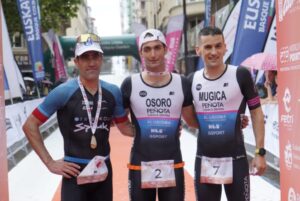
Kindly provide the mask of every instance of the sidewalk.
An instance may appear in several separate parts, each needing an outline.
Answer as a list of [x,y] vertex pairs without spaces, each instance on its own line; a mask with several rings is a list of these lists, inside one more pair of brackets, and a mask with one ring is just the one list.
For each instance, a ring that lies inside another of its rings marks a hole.
[[[27,156],[20,163],[9,172],[9,189],[10,201],[59,201],[59,187],[61,178],[59,176],[51,174],[33,151]],[[110,140],[112,149],[111,158],[113,166],[114,188],[114,201],[128,201],[127,180],[127,170],[126,165],[128,162],[130,148],[132,144],[132,139],[121,135],[116,128],[113,128],[111,133]],[[196,138],[184,130],[181,136],[181,144],[183,155],[185,162],[186,197],[186,201],[195,201],[194,188],[193,186],[194,158],[196,151]],[[260,201],[280,201],[280,190],[274,187],[264,180],[259,177],[251,177],[251,200]],[[45,143],[52,155],[56,159],[63,157],[62,148],[62,138],[58,130],[57,130],[45,140]],[[222,200],[227,201],[223,194]]]

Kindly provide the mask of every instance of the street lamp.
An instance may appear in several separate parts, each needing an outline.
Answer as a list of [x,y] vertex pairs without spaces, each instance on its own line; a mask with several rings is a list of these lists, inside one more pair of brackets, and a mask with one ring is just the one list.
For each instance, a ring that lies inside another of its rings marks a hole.
[[183,7],[184,23],[183,31],[184,35],[184,53],[185,69],[187,66],[187,57],[188,53],[187,38],[187,23],[186,8],[186,0],[183,0]]

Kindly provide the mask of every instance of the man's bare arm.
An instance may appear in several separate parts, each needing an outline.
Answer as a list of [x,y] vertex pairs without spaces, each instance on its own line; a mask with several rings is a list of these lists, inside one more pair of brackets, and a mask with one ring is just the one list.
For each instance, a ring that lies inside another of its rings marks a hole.
[[66,161],[60,160],[53,160],[53,159],[46,148],[40,132],[39,128],[42,123],[42,122],[32,115],[30,115],[23,126],[23,129],[26,136],[33,149],[37,154],[49,170],[52,173],[61,175],[67,178],[71,178],[71,175],[76,176],[80,173],[79,168],[80,170],[80,166],[74,163],[64,162]]
[[186,122],[189,127],[195,128],[199,128],[198,122],[196,118],[196,115],[195,110],[193,105],[188,106],[184,107],[183,106],[182,113],[182,117],[185,122]]
[[[264,148],[265,129],[264,126],[264,116],[261,107],[259,107],[253,110],[250,110],[251,118],[252,120],[253,130],[255,137],[256,144],[256,148]],[[253,160],[251,165],[253,170],[255,170],[254,174],[258,175],[262,175],[265,171],[267,166],[266,164],[266,160],[264,156],[261,156],[256,154]]]

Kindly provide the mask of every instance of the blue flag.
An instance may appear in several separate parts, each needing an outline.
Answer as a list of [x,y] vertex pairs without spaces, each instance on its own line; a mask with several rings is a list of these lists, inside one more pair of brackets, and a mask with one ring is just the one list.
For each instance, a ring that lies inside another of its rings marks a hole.
[[19,8],[19,13],[23,27],[27,42],[28,46],[29,55],[31,60],[33,74],[35,81],[40,81],[44,79],[45,74],[44,70],[43,57],[43,53],[41,36],[40,29],[40,21],[38,7],[36,0],[17,0],[18,10]]
[[268,35],[269,30],[275,10],[274,9],[274,0],[259,0],[251,1],[243,0],[242,2],[237,31],[236,37],[234,45],[233,52],[231,58],[231,64],[235,65],[239,65],[248,57],[255,53],[262,52]]
[[204,25],[205,27],[210,25],[211,21],[211,0],[205,0],[205,14]]

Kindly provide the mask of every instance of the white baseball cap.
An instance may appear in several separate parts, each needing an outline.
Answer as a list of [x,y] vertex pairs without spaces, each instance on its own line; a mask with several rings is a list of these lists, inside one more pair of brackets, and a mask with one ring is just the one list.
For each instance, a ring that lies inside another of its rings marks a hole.
[[100,45],[100,37],[95,34],[90,33],[88,34],[84,34],[80,35],[77,39],[75,50],[75,57],[79,56],[88,51],[95,51],[99,52],[103,54],[103,51]]
[[167,46],[165,37],[162,32],[156,29],[148,29],[142,33],[139,38],[139,50],[141,50],[143,44],[148,42],[158,40],[163,43],[163,44]]

